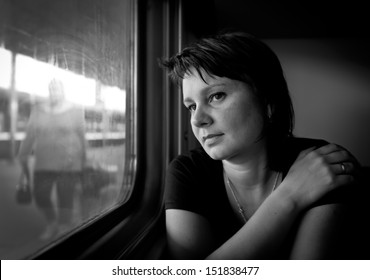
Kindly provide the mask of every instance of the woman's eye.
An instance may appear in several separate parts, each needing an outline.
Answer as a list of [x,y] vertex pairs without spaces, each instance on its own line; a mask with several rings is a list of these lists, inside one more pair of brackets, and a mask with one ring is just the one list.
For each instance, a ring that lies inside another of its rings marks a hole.
[[209,98],[210,103],[211,102],[214,101],[218,101],[222,100],[225,96],[225,93],[221,92],[217,92],[219,93],[212,94]]
[[193,111],[194,111],[196,107],[193,103],[192,105],[187,106],[187,109],[192,112]]

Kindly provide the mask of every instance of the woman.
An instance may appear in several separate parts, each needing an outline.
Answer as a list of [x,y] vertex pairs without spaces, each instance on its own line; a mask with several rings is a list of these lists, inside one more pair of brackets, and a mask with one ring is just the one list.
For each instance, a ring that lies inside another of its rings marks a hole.
[[[169,255],[174,258],[191,259],[207,258],[212,259],[318,259],[339,257],[337,248],[342,222],[347,208],[343,200],[343,192],[349,188],[342,188],[354,182],[354,174],[357,164],[352,155],[342,147],[319,140],[294,138],[292,134],[293,122],[293,110],[282,68],[276,55],[266,45],[249,34],[237,32],[223,34],[202,40],[162,63],[169,70],[172,77],[182,88],[184,105],[190,110],[192,131],[202,147],[175,159],[169,167],[166,180],[166,223]],[[341,243],[341,252],[346,252]]]

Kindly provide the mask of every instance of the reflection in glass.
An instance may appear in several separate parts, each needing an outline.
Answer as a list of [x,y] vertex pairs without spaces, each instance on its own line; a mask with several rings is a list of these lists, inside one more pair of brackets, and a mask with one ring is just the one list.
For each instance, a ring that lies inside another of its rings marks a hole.
[[0,83],[0,87],[3,88],[8,88],[10,87],[11,75],[11,52],[7,50],[0,46],[0,78],[1,76]]
[[[131,147],[134,140],[132,133],[134,105],[132,88],[133,22],[133,0],[115,0],[111,1],[87,0],[76,1],[40,0],[27,1],[17,0],[0,0],[0,213],[0,259],[28,258],[55,240],[78,229],[126,201],[131,193],[134,152]],[[16,191],[23,185],[29,185],[33,195],[32,203],[22,205],[16,201]]]

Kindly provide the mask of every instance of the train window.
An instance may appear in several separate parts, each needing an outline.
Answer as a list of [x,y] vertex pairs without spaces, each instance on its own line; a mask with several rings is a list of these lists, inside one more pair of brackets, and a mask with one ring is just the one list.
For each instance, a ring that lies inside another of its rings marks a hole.
[[134,85],[134,28],[135,16],[133,10],[134,0],[115,0],[111,1],[87,0],[78,1],[38,0],[29,1],[15,0],[0,0],[0,7],[0,224],[0,259],[16,259],[27,258],[61,238],[76,231],[129,200],[135,173],[135,121],[136,117]]

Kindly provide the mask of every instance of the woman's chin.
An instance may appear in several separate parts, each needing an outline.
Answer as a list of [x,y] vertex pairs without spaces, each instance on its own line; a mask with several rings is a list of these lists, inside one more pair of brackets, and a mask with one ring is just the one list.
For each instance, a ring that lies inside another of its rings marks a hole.
[[214,147],[210,148],[204,147],[204,149],[209,156],[214,160],[222,160],[226,158],[227,158],[227,156],[225,152],[221,149]]

